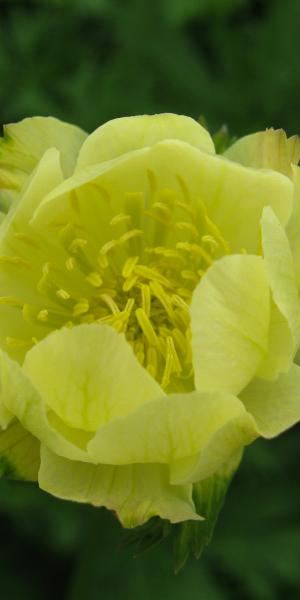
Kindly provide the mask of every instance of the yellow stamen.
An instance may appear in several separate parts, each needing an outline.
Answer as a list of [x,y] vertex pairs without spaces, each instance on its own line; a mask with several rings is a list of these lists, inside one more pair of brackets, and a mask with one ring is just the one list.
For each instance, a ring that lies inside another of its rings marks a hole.
[[142,330],[150,345],[157,346],[158,342],[157,336],[154,330],[150,320],[145,312],[142,308],[140,308],[135,311],[136,318]]

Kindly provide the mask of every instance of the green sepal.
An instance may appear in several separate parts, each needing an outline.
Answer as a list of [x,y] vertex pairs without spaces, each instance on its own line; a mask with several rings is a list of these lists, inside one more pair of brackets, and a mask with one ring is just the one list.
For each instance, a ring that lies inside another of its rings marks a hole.
[[235,142],[237,138],[236,137],[231,135],[229,130],[226,124],[223,124],[212,136],[213,141],[215,146],[216,153],[218,154],[222,154]]
[[0,430],[0,478],[4,477],[11,479],[30,481],[36,481],[38,476],[38,472],[40,461],[40,445],[38,440],[25,430],[16,419],[4,430]]
[[182,569],[191,553],[199,560],[205,548],[211,541],[217,520],[225,499],[228,488],[242,457],[242,451],[240,451],[217,472],[213,476],[194,484],[193,491],[193,497],[197,513],[204,517],[204,520],[195,522],[189,521],[176,526],[177,532],[174,545],[174,570],[176,574]]
[[136,557],[151,548],[159,544],[169,536],[173,532],[173,527],[171,523],[158,517],[154,517],[145,524],[128,531],[123,537],[121,544],[122,549],[133,547],[134,556]]

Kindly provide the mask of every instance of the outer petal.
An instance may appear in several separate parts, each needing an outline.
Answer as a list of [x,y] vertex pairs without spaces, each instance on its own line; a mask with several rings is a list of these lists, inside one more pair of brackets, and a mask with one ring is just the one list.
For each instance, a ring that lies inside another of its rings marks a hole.
[[219,470],[238,453],[242,451],[244,447],[252,442],[260,435],[254,419],[250,413],[241,411],[237,417],[229,420],[213,434],[199,454],[186,459],[176,461],[171,467],[171,482],[175,484],[193,482],[200,482],[210,477]]
[[[238,449],[250,441],[256,436],[252,428],[250,437],[245,425],[241,431],[236,421],[248,418],[243,406],[236,397],[221,393],[201,394],[196,392],[187,394],[176,394],[148,403],[126,417],[117,419],[101,427],[88,445],[88,451],[94,460],[100,463],[111,464],[150,463],[168,463],[172,465],[172,483],[196,481],[206,476],[216,469]],[[219,434],[229,423],[231,427],[232,441],[228,433],[225,444],[222,437],[221,445],[215,442],[215,438],[219,441]],[[203,474],[198,464],[204,452],[206,464]],[[236,442],[236,429],[239,433],[238,446]],[[253,421],[250,416],[251,426]]]
[[300,233],[299,229],[300,219],[300,167],[294,166],[293,169],[293,177],[295,194],[293,211],[290,219],[287,225],[286,230],[292,251],[293,256],[297,282],[298,289],[300,289]]
[[119,518],[125,527],[135,527],[144,523],[152,517],[157,515],[174,523],[190,519],[198,520],[200,517],[196,514],[193,503],[191,486],[173,486],[169,484],[167,467],[163,465],[132,465],[119,467],[103,465],[94,466],[59,458],[42,445],[41,458],[41,466],[39,474],[39,484],[42,489],[61,498],[94,504],[96,506],[104,506],[117,512]]
[[[117,214],[130,209],[126,204],[127,192],[131,194],[139,193],[141,201],[137,209],[137,215],[141,217],[142,227],[146,230],[144,208],[149,208],[153,199],[153,182],[158,190],[169,189],[178,194],[180,199],[191,202],[197,212],[199,205],[206,205],[209,216],[220,229],[224,238],[231,244],[233,251],[239,251],[243,248],[250,252],[257,252],[259,244],[261,214],[264,206],[270,205],[282,223],[286,223],[291,212],[293,197],[293,186],[289,179],[278,173],[270,171],[249,169],[218,156],[204,152],[182,141],[171,140],[158,143],[151,147],[133,151],[113,160],[89,167],[78,172],[46,197],[38,208],[32,221],[33,226],[37,228],[53,224],[58,218],[62,221],[74,220],[71,197],[75,190],[81,214],[81,219],[90,218],[91,211],[97,225]],[[107,228],[107,235],[112,237],[111,229]],[[104,230],[102,223],[100,233]]]
[[[29,177],[25,188],[2,224],[0,231],[0,259],[1,263],[0,278],[0,288],[5,296],[0,298],[0,346],[8,350],[14,358],[21,359],[24,353],[32,343],[32,336],[39,337],[41,331],[44,336],[45,328],[36,324],[25,322],[20,307],[24,303],[40,304],[41,300],[37,291],[37,275],[41,270],[41,266],[45,261],[45,256],[42,252],[40,241],[37,236],[32,234],[29,223],[32,213],[43,197],[47,193],[62,181],[63,175],[61,170],[59,152],[53,148],[46,151],[32,175]],[[17,304],[21,300],[18,308],[5,301],[5,298],[14,298]],[[46,249],[46,232],[44,232],[43,243]],[[7,345],[7,337],[11,338],[12,344]],[[12,343],[14,338],[17,343]]]
[[206,152],[215,153],[214,144],[207,130],[196,121],[189,117],[168,113],[162,114],[137,116],[114,119],[106,123],[94,131],[87,139],[83,145],[78,157],[77,169],[116,158],[126,153],[146,147],[152,146],[158,142],[168,139],[182,140]]
[[191,313],[193,359],[196,389],[208,391],[217,390],[237,394],[246,386],[256,373],[266,354],[268,346],[268,334],[270,315],[270,303],[268,282],[266,276],[263,261],[260,257],[243,255],[232,255],[216,261],[209,269],[195,290],[192,300]]
[[72,173],[79,149],[87,135],[81,129],[51,117],[34,117],[25,119],[18,123],[9,124],[4,126],[4,137],[0,142],[0,188],[7,190],[13,195],[20,190],[44,153],[48,148],[55,147],[60,153],[64,172],[66,176]]
[[265,381],[261,379],[256,379],[241,393],[240,397],[246,408],[253,416],[257,424],[260,434],[267,438],[272,438],[292,426],[300,420],[300,366],[293,365],[288,373],[280,375],[276,381],[272,382]]
[[[300,342],[300,302],[297,288],[292,255],[287,237],[281,225],[270,207],[265,207],[262,219],[262,243],[267,275],[275,303],[282,316],[278,315],[270,329],[270,345],[268,355],[259,372],[260,376],[274,377],[281,371],[289,369]],[[288,333],[283,330],[288,329]]]
[[12,478],[33,481],[37,481],[38,472],[40,461],[40,444],[38,440],[29,433],[15,420],[7,429],[6,431],[0,432],[0,476],[6,476]]
[[[56,420],[51,418],[51,413],[47,412],[46,407],[41,397],[25,374],[20,366],[9,358],[5,353],[1,352],[0,355],[1,377],[1,387],[3,403],[9,412],[16,416],[22,426],[29,432],[39,440],[45,442],[52,449],[56,452],[71,459],[92,461],[84,450],[84,438],[81,432],[74,430],[67,437],[65,429],[61,433]],[[6,433],[9,435],[10,427]]]
[[47,405],[69,426],[89,431],[95,431],[100,425],[120,416],[126,415],[139,406],[163,394],[160,387],[144,368],[139,364],[123,334],[119,334],[110,326],[95,324],[77,326],[71,329],[65,328],[51,334],[27,353],[23,367],[25,372],[31,380]]
[[300,138],[297,136],[293,136],[288,139],[283,129],[275,130],[272,128],[264,131],[248,135],[235,142],[224,154],[229,159],[254,168],[264,168],[273,169],[282,173],[292,178],[292,164],[297,164],[300,157]]

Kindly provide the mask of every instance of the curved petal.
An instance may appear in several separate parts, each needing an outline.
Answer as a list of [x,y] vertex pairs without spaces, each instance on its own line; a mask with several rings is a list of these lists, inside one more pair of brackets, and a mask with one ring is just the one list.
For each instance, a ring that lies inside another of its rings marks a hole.
[[192,498],[192,486],[171,486],[168,480],[168,468],[164,465],[142,465],[116,466],[100,465],[96,466],[67,460],[57,456],[42,445],[41,452],[41,465],[39,473],[39,484],[42,489],[58,497],[79,502],[91,503],[96,506],[103,506],[116,512],[123,526],[130,528],[141,525],[154,516],[159,516],[174,523],[190,519],[198,520],[201,518],[196,514]]
[[[291,211],[293,199],[293,185],[289,179],[276,172],[246,168],[221,157],[204,152],[182,141],[172,140],[158,143],[151,147],[133,151],[113,160],[88,167],[78,172],[46,197],[35,212],[32,223],[35,228],[50,226],[59,218],[64,222],[75,219],[72,193],[76,193],[81,222],[94,214],[94,223],[101,224],[101,230],[111,219],[115,215],[121,212],[133,211],[128,199],[128,193],[134,205],[134,218],[147,230],[144,208],[149,208],[153,199],[153,187],[157,190],[170,190],[186,202],[191,203],[197,214],[205,204],[209,216],[219,228],[223,236],[229,243],[233,251],[239,251],[243,248],[250,252],[256,253],[259,245],[260,229],[260,219],[264,206],[270,205],[282,223],[286,224]],[[111,228],[107,227],[107,234],[112,238]]]
[[273,382],[260,379],[256,379],[239,395],[248,412],[252,414],[257,424],[258,429],[261,435],[267,438],[271,438],[277,435],[296,424],[300,419],[300,367],[294,364],[288,373],[282,374]]
[[0,276],[0,288],[2,292],[0,299],[0,346],[5,349],[17,360],[22,360],[24,353],[32,344],[32,337],[39,338],[45,331],[44,326],[36,321],[34,325],[25,321],[22,314],[23,303],[31,303],[39,305],[41,301],[37,288],[37,277],[42,275],[42,266],[45,262],[45,256],[43,252],[47,246],[45,236],[42,243],[32,231],[29,224],[32,213],[43,197],[48,192],[61,182],[63,178],[58,150],[52,148],[46,151],[33,173],[28,179],[26,186],[19,198],[13,205],[0,228],[0,259],[1,263]]
[[71,329],[64,328],[49,335],[27,353],[23,367],[24,371],[33,383],[45,402],[68,426],[94,432],[100,425],[120,416],[126,415],[139,406],[163,394],[161,388],[136,359],[130,346],[123,335],[118,333],[110,326],[97,324],[75,326]]
[[221,468],[247,445],[251,443],[260,435],[254,419],[251,414],[245,411],[241,411],[239,415],[227,421],[223,426],[216,430],[198,454],[175,462],[171,465],[170,476],[171,483],[176,484],[183,484],[192,482],[196,483],[204,480],[210,477]]
[[300,167],[294,165],[293,169],[294,195],[294,205],[292,213],[286,228],[286,232],[288,237],[292,252],[293,257],[297,283],[298,289],[300,289],[300,232],[299,228],[300,220]]
[[[220,393],[201,393],[194,392],[187,394],[175,394],[149,403],[141,407],[126,417],[117,419],[99,428],[96,435],[88,444],[88,451],[93,459],[99,463],[124,465],[134,463],[166,463],[171,465],[171,482],[178,483],[196,481],[208,476],[237,450],[257,436],[252,427],[250,439],[245,424],[249,418],[241,402],[233,396]],[[219,433],[229,424],[233,424],[224,442],[224,433],[220,446],[216,442],[220,437]],[[211,471],[205,464],[205,472],[201,472],[200,462],[204,453],[206,463],[213,465]],[[239,427],[234,424],[243,418],[243,427]],[[254,421],[250,416],[251,426]],[[238,444],[236,431],[238,429]]]
[[63,181],[63,173],[61,168],[59,151],[55,148],[49,148],[43,155],[33,171],[28,177],[26,185],[11,210],[0,230],[1,236],[0,241],[3,243],[6,233],[12,225],[15,233],[20,227],[22,229],[28,225],[34,211],[45,196]]
[[221,390],[228,393],[237,394],[245,387],[256,373],[266,354],[268,346],[268,334],[270,318],[270,294],[263,261],[260,257],[244,255],[232,255],[216,261],[208,270],[194,292],[191,307],[192,347],[196,389],[203,391]]
[[[3,402],[8,411],[15,415],[25,430],[30,433],[39,440],[47,443],[48,447],[60,455],[65,456],[71,459],[91,462],[91,458],[87,456],[84,446],[81,432],[73,431],[73,439],[69,440],[64,431],[61,434],[54,421],[50,422],[51,415],[47,412],[46,407],[40,395],[22,369],[19,364],[11,360],[4,352],[0,352],[1,380],[1,387]],[[76,441],[74,444],[74,437]]]
[[42,156],[48,148],[55,147],[61,154],[62,165],[65,176],[70,175],[73,171],[79,150],[87,135],[87,134],[77,127],[52,117],[42,117],[27,118],[17,123],[8,124],[4,126],[4,136],[0,141],[0,187],[14,191],[20,190]]
[[292,164],[297,164],[300,157],[300,139],[297,135],[288,138],[283,129],[275,130],[271,127],[270,129],[245,136],[238,140],[224,152],[224,156],[232,160],[249,167],[273,169],[280,172],[288,177],[292,177]]
[[16,479],[22,479],[30,481],[36,481],[38,477],[38,471],[40,464],[40,444],[38,440],[22,427],[20,423],[15,420],[6,430],[0,433],[0,476],[4,476]]
[[[266,271],[274,301],[283,318],[277,314],[273,329],[271,321],[269,351],[265,361],[259,372],[259,376],[275,377],[281,371],[289,369],[300,342],[300,301],[297,287],[292,255],[288,240],[284,230],[270,207],[266,207],[263,212],[262,223],[262,242]],[[291,342],[287,337],[289,332]],[[287,334],[284,329],[288,330]]]
[[171,139],[184,141],[206,152],[215,153],[214,144],[207,130],[196,121],[190,117],[168,113],[162,114],[126,117],[114,119],[107,122],[92,133],[83,144],[78,157],[77,170],[84,168],[89,165],[104,162],[118,157],[129,152],[151,146],[160,141]]

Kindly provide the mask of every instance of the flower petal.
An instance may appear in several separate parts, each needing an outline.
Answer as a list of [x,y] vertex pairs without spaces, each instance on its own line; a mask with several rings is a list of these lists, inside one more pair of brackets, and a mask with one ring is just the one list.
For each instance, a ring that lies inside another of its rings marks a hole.
[[163,114],[136,116],[119,118],[108,121],[93,132],[84,143],[78,156],[77,169],[81,169],[89,165],[111,160],[129,152],[151,146],[166,139],[172,139],[184,141],[206,152],[215,153],[214,144],[207,130],[196,121],[190,117],[168,113]]
[[297,283],[298,289],[300,289],[300,234],[299,230],[300,216],[300,167],[294,165],[293,170],[294,192],[294,205],[292,213],[287,225],[286,230],[287,234],[290,244],[292,252],[293,257]]
[[58,497],[79,502],[86,502],[98,506],[104,506],[117,512],[118,517],[124,526],[129,528],[141,525],[154,516],[159,516],[174,523],[190,519],[198,520],[200,517],[196,514],[192,499],[192,486],[173,486],[168,483],[168,468],[164,465],[142,465],[116,466],[100,465],[96,466],[67,460],[57,456],[44,446],[41,447],[41,467],[39,473],[39,484],[42,489]]
[[257,371],[267,352],[270,314],[270,297],[268,283],[262,258],[254,256],[240,255],[232,255],[216,261],[209,269],[195,290],[192,300],[191,315],[193,361],[195,374],[195,387],[200,391],[220,390],[237,395],[247,385]]
[[[209,468],[202,474],[198,463],[204,451],[206,460],[214,470],[228,458],[236,449],[235,425],[232,426],[232,444],[229,435],[219,449],[212,441],[223,428],[241,418],[248,418],[244,408],[238,399],[227,394],[217,393],[201,393],[193,392],[186,394],[174,394],[154,401],[142,406],[126,417],[117,419],[99,428],[98,432],[88,445],[88,451],[93,459],[99,463],[123,465],[133,463],[166,463],[172,466],[172,483],[182,483],[181,478],[186,482],[196,481],[210,474]],[[238,449],[249,441],[248,430],[246,435],[239,435]],[[212,448],[212,454],[210,457],[208,448]],[[250,416],[251,424],[254,422]]]
[[191,457],[174,462],[171,466],[171,472],[170,479],[172,484],[183,484],[191,482],[200,482],[210,477],[220,469],[238,453],[242,451],[245,446],[251,443],[260,435],[254,419],[252,415],[245,411],[241,411],[235,418],[230,419],[211,436],[198,454]]
[[[83,448],[82,437],[81,433],[73,429],[73,439],[70,440],[65,434],[65,431],[61,432],[56,426],[56,420],[50,421],[51,417],[40,395],[22,369],[19,364],[9,358],[4,352],[0,352],[1,380],[1,386],[2,400],[6,409],[17,418],[26,431],[29,432],[39,440],[44,442],[54,451],[71,459],[92,461]],[[74,437],[76,441],[74,444]]]
[[4,136],[0,141],[0,188],[19,191],[38,162],[47,149],[54,147],[60,152],[64,172],[67,177],[73,171],[79,150],[87,135],[87,134],[77,127],[52,117],[31,117],[16,123],[9,124],[4,126]]
[[[268,355],[259,372],[259,377],[275,377],[281,371],[289,369],[300,342],[300,301],[297,288],[292,254],[286,234],[270,207],[266,207],[263,212],[262,223],[262,243],[267,274],[274,301],[283,318],[280,319],[278,313],[272,330],[272,320],[270,330],[270,343]],[[288,338],[288,334],[283,331],[285,327],[288,331],[291,341]]]
[[38,471],[40,463],[40,444],[38,440],[22,427],[20,423],[15,420],[5,431],[0,431],[0,476],[4,476],[16,479],[23,479],[31,481],[36,481],[38,476]]
[[[145,221],[144,208],[149,208],[153,198],[152,186],[154,181],[157,190],[171,189],[179,198],[192,203],[196,211],[205,203],[209,216],[219,228],[223,236],[229,243],[233,251],[239,251],[243,248],[250,252],[257,252],[259,244],[261,214],[264,206],[271,205],[282,224],[286,224],[291,211],[293,199],[293,185],[289,179],[276,172],[246,168],[222,157],[204,152],[182,141],[172,140],[158,143],[149,148],[134,151],[113,160],[96,165],[92,165],[78,172],[46,197],[35,212],[32,223],[35,228],[46,227],[59,217],[63,221],[74,220],[74,211],[70,202],[71,193],[75,190],[82,220],[88,213],[94,215],[94,222],[101,223],[100,234],[106,221],[114,215],[128,210],[126,193],[134,194],[138,193],[141,197],[137,215],[143,225]],[[107,234],[112,236],[111,228],[107,227]]]
[[97,324],[75,326],[71,329],[65,328],[52,333],[28,352],[22,367],[46,403],[68,426],[94,432],[100,425],[120,416],[126,415],[142,404],[162,395],[161,388],[136,359],[130,346],[123,335],[118,333],[110,326]]
[[[58,150],[52,148],[46,151],[33,173],[29,177],[26,185],[18,200],[14,203],[0,229],[0,258],[1,262],[0,279],[0,288],[2,292],[0,299],[0,345],[8,351],[15,359],[22,360],[25,351],[32,345],[32,336],[39,337],[44,334],[44,327],[36,321],[28,323],[24,319],[21,311],[23,303],[30,303],[39,305],[41,301],[37,289],[37,274],[41,273],[41,264],[45,263],[45,256],[42,252],[40,241],[30,228],[29,223],[32,213],[43,197],[48,192],[61,182],[63,178],[60,163],[60,156]],[[46,231],[43,238],[44,250],[46,245]],[[12,303],[8,300],[12,298]]]
[[270,129],[245,136],[235,142],[224,154],[229,159],[249,167],[273,169],[280,172],[292,178],[292,164],[297,164],[300,157],[300,139],[297,135],[287,138],[285,131],[281,129],[275,130],[271,127]]
[[268,381],[257,378],[239,395],[246,408],[253,416],[257,424],[260,434],[267,438],[272,438],[292,426],[300,420],[300,367],[294,364],[288,373],[282,374],[274,381]]

